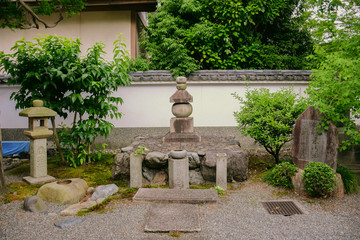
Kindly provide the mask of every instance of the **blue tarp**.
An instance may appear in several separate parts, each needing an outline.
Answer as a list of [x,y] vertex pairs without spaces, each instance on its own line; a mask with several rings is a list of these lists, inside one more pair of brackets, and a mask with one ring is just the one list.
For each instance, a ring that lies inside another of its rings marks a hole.
[[5,156],[13,154],[19,154],[19,153],[24,151],[29,152],[30,145],[30,141],[2,141],[2,146],[3,156]]

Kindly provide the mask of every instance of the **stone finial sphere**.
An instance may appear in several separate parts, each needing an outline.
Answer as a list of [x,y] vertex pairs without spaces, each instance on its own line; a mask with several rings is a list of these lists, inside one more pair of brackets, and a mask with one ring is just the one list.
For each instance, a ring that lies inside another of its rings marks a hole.
[[41,100],[33,100],[33,107],[43,107],[43,101]]
[[179,84],[186,84],[187,80],[187,78],[185,77],[177,77],[176,79],[176,83]]

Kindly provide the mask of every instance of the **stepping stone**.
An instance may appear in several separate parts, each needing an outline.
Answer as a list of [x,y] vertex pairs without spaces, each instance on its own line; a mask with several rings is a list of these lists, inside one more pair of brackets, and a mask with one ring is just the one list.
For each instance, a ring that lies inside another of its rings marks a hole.
[[182,232],[197,232],[201,231],[199,219],[199,210],[197,205],[185,204],[153,204],[147,214],[145,228],[144,227],[145,232],[169,232],[173,231]]
[[142,202],[144,201],[149,202],[172,203],[188,203],[193,204],[212,203],[216,203],[218,199],[218,192],[214,189],[164,189],[144,188],[140,188],[137,192],[133,198],[133,201],[138,202]]
[[54,225],[59,228],[61,229],[66,228],[73,225],[78,224],[84,221],[86,219],[82,218],[66,218],[68,219],[63,219],[56,222],[55,223]]

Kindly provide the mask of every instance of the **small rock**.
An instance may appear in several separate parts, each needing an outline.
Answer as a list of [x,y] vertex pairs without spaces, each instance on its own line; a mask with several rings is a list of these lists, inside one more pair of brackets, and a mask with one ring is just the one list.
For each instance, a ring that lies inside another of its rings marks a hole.
[[79,203],[71,205],[62,211],[60,213],[61,216],[73,216],[77,215],[78,212],[82,210],[85,210],[98,204],[96,201],[89,201],[87,202]]
[[94,187],[90,187],[88,188],[86,193],[89,194],[93,194],[94,190]]
[[101,204],[105,199],[106,198],[100,198],[96,200],[97,205],[98,204]]
[[190,184],[199,185],[205,182],[204,178],[203,178],[201,173],[197,171],[193,170],[190,170],[189,173],[189,182]]
[[143,176],[147,181],[151,182],[155,176],[156,172],[156,170],[153,170],[148,168],[144,166],[142,167],[143,173],[142,171]]
[[112,171],[112,178],[115,179],[124,178],[129,178],[130,174],[130,153],[126,152],[123,152],[116,154],[114,158],[114,163]]
[[200,165],[200,159],[197,153],[193,152],[188,152],[187,155],[189,159],[189,169],[194,169],[199,167]]
[[127,146],[129,147],[125,147],[121,148],[121,151],[124,152],[130,152],[134,149],[133,148],[132,146]]
[[336,187],[335,187],[333,192],[332,195],[334,198],[339,199],[343,199],[345,194],[343,193],[345,192],[342,178],[340,174],[338,173],[336,173],[335,176],[337,183]]
[[151,185],[157,186],[166,185],[166,180],[167,182],[168,177],[167,173],[164,171],[160,171],[156,173],[152,181],[151,180]]
[[159,152],[151,152],[147,154],[144,161],[144,165],[149,168],[156,169],[166,168],[168,164],[168,159],[166,154]]
[[62,229],[73,225],[78,224],[84,221],[86,219],[82,218],[69,218],[61,220],[60,220],[56,222],[55,223],[54,225],[59,228]]
[[98,199],[102,198],[106,198],[112,195],[118,191],[119,189],[117,185],[113,184],[107,184],[109,185],[104,185],[98,186],[98,187],[94,189],[94,192],[92,196],[87,200],[90,201],[95,201]]
[[31,197],[27,197],[24,201],[24,207],[26,211],[35,212],[40,212],[45,210],[47,206],[46,205],[44,201],[40,198],[36,196],[29,196]]
[[204,157],[206,154],[207,153],[203,151],[199,151],[198,154],[200,157]]

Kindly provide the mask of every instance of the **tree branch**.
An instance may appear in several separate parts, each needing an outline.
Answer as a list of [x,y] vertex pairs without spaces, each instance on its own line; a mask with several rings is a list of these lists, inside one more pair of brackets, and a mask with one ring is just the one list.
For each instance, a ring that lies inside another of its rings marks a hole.
[[[53,25],[49,25],[34,12],[23,0],[17,0],[20,4],[31,16],[33,20],[34,25],[30,25],[28,28],[35,28],[39,29],[39,25],[38,22],[42,23],[43,24],[45,28],[53,28],[57,26],[59,22],[60,22],[64,19],[62,11],[62,7],[60,7],[57,9],[59,14],[59,18],[58,19]],[[23,24],[22,26],[23,28],[27,28]]]

